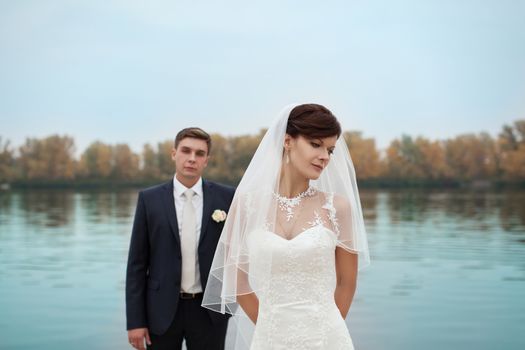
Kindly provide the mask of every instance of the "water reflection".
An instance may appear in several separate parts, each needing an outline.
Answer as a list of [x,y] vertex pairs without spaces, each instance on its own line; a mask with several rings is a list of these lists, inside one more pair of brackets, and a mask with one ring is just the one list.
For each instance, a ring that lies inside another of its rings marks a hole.
[[493,193],[488,193],[469,191],[458,191],[457,193],[447,194],[445,201],[443,204],[443,208],[448,216],[461,219],[479,220],[484,218],[483,217],[495,215],[497,207],[494,204],[494,199],[497,194]]
[[[506,191],[498,199],[496,204],[499,209],[499,220],[504,230],[511,232],[515,232],[519,234],[523,233],[522,229],[525,224],[525,193],[517,191]],[[525,243],[523,239],[519,239],[518,242]]]
[[55,227],[64,226],[70,224],[75,209],[74,202],[74,191],[31,190],[18,193],[20,210],[28,224],[32,226],[42,227]]
[[7,220],[9,217],[12,211],[11,210],[13,202],[13,195],[12,191],[0,191],[0,225],[4,224]]
[[427,192],[419,190],[395,190],[388,193],[388,202],[390,217],[392,222],[409,221],[421,222],[427,219],[428,209],[431,196]]
[[482,231],[491,229],[495,225],[499,225],[504,231],[514,231],[519,234],[523,234],[523,228],[525,224],[525,193],[519,191],[483,192],[454,190],[450,191],[428,190],[397,190],[388,192],[387,197],[390,218],[391,222],[411,222],[420,223],[430,220],[445,218],[449,221],[458,220],[462,221],[477,222],[475,229]]
[[368,225],[374,225],[376,221],[377,217],[377,207],[378,195],[379,191],[375,190],[370,190],[366,191],[362,191],[360,194],[360,197],[363,214],[364,219]]
[[81,193],[81,201],[83,210],[84,210],[86,219],[91,223],[106,223],[111,222],[116,219],[128,219],[133,214],[136,202],[137,195],[137,191],[131,190],[125,190],[127,191],[109,192],[102,191],[98,192],[85,192]]
[[25,225],[37,228],[47,227],[52,228],[70,226],[80,217],[84,221],[94,224],[105,224],[117,221],[125,222],[133,215],[138,191],[132,190],[125,190],[113,192],[102,191],[80,192],[65,190],[32,190],[30,191],[7,191],[0,194],[0,224],[6,224],[15,217],[22,219]]

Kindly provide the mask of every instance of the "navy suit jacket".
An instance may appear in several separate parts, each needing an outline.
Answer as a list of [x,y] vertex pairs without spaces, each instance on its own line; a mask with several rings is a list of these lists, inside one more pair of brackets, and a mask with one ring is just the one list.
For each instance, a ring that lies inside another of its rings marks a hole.
[[[178,226],[173,194],[173,180],[166,183],[140,191],[132,231],[128,260],[126,280],[126,300],[127,330],[146,327],[153,334],[163,334],[172,323],[178,306],[181,281],[181,265],[182,259]],[[212,212],[217,209],[228,212],[235,190],[231,187],[203,180],[203,214],[198,249],[198,259],[202,288],[205,289],[215,250],[225,222],[218,223],[211,219]],[[227,316],[214,312],[208,311],[213,322],[227,322]]]

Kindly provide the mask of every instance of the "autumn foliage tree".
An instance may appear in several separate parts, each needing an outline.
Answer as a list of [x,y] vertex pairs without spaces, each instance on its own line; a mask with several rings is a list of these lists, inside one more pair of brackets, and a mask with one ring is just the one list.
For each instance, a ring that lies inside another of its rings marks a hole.
[[493,179],[497,173],[497,164],[496,155],[497,153],[496,144],[489,134],[482,133],[478,135],[472,134],[461,135],[453,139],[447,140],[444,145],[447,163],[451,170],[451,176],[456,179],[463,180],[486,180]]
[[231,182],[230,163],[229,161],[231,152],[231,146],[227,138],[219,134],[211,134],[212,142],[212,147],[209,162],[207,167],[205,170],[205,174],[207,177],[215,179],[217,181],[225,183],[229,183]]
[[11,149],[9,141],[3,141],[0,135],[0,184],[6,183],[14,179],[15,175],[15,160],[14,153],[13,149]]
[[426,161],[423,154],[418,146],[411,136],[404,135],[401,139],[396,139],[392,141],[386,151],[385,168],[384,176],[396,180],[415,180],[425,178],[425,169]]
[[138,177],[140,171],[139,166],[139,156],[132,151],[130,147],[126,144],[118,144],[113,147],[113,161],[112,178],[118,180],[136,180]]
[[160,173],[159,164],[156,152],[154,148],[149,144],[144,144],[142,152],[142,158],[141,177],[144,179],[151,179],[151,180],[160,178]]
[[102,179],[108,179],[112,173],[113,165],[112,146],[98,141],[97,141],[88,146],[88,147],[81,156],[79,165],[80,173],[83,178]]
[[69,180],[74,179],[76,172],[74,154],[75,148],[74,141],[71,137],[67,136],[52,135],[43,139],[32,138],[28,138],[25,143],[19,149],[19,155],[17,162],[20,168],[23,179],[30,180],[46,181]]
[[343,136],[349,149],[356,173],[357,179],[371,179],[376,178],[380,175],[381,169],[381,162],[380,155],[376,147],[375,140],[371,138],[364,138],[361,132],[355,131],[348,131],[343,133],[342,138]]
[[172,151],[174,147],[174,140],[165,140],[167,141],[157,143],[157,160],[159,175],[160,179],[167,179],[173,177],[175,171],[175,167],[171,155]]
[[498,139],[499,148],[500,148],[499,160],[503,175],[506,180],[515,181],[525,181],[525,120],[520,120],[515,122],[513,126],[505,125]]

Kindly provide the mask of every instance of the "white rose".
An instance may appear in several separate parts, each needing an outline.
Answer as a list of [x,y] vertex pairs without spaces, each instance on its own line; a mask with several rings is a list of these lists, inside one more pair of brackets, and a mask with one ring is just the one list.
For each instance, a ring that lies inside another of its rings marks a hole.
[[226,212],[222,210],[217,209],[213,212],[212,217],[212,218],[215,222],[219,223],[225,221],[227,216]]

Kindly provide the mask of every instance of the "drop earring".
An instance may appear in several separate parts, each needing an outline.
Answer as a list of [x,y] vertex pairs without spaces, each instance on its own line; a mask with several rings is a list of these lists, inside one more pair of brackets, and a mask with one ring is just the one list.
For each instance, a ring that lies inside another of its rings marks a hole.
[[290,151],[286,152],[286,164],[289,164],[290,161],[289,156],[289,152]]

